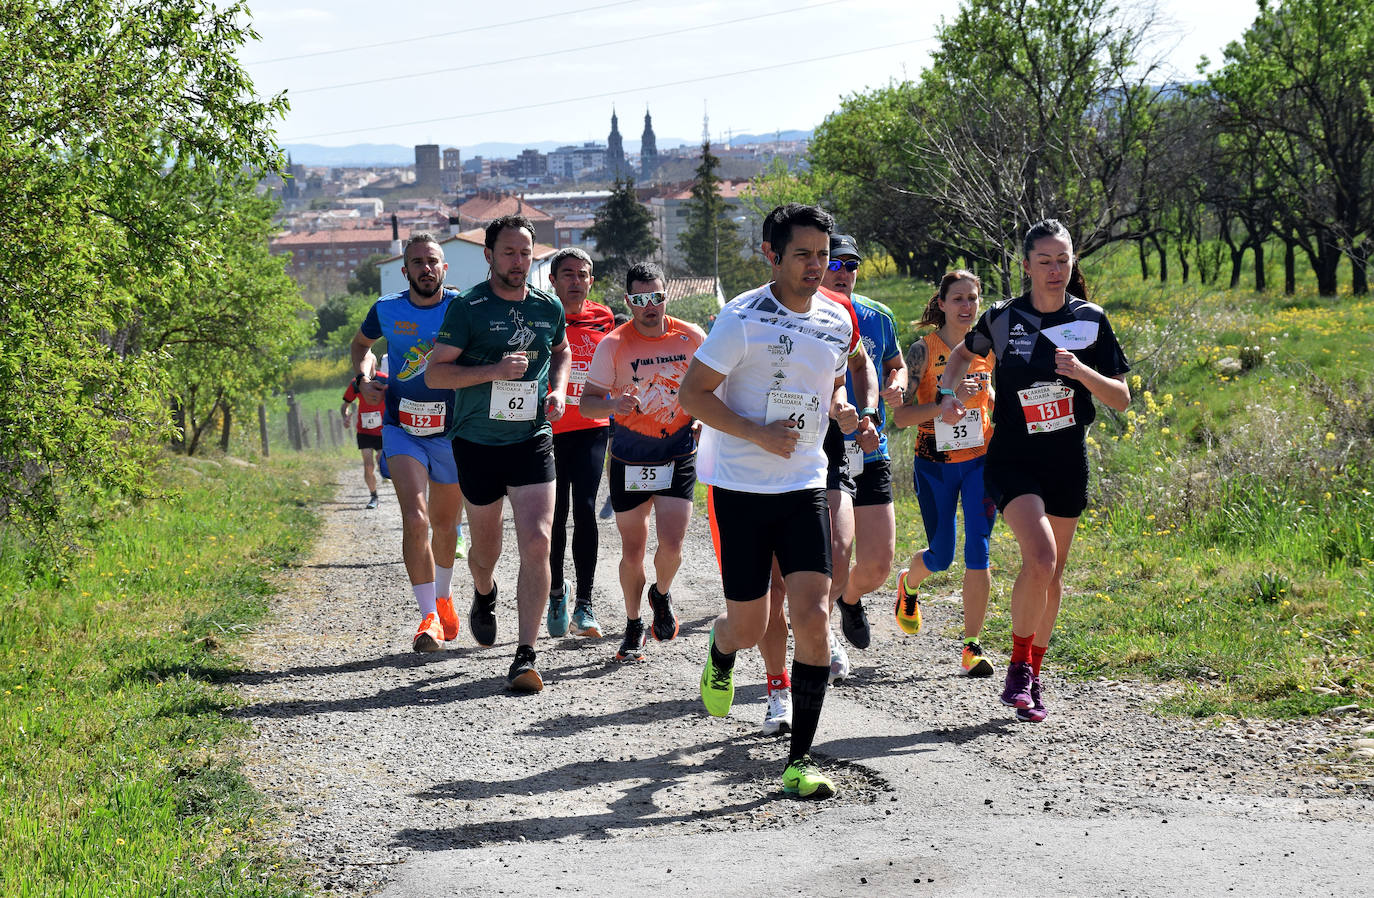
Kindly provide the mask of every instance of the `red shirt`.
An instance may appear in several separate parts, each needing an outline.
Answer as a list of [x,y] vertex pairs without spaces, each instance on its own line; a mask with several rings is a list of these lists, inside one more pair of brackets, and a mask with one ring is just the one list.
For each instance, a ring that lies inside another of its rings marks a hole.
[[[346,404],[357,400],[359,404],[355,425],[358,433],[374,435],[382,435],[382,416],[385,409],[385,398],[375,404],[368,403],[361,393],[355,390],[354,384],[351,380],[343,396],[343,400]],[[388,375],[377,372],[375,378],[379,380],[385,380]]]
[[842,305],[846,310],[851,320],[852,328],[852,334],[849,346],[849,355],[853,357],[860,340],[860,335],[857,316],[850,298],[840,292],[821,287],[817,291],[825,297]]
[[597,343],[616,326],[614,316],[607,306],[585,299],[579,314],[566,314],[566,335],[571,351],[571,367],[567,391],[567,405],[564,415],[552,425],[553,434],[609,426],[609,418],[585,418],[580,411],[580,401]]

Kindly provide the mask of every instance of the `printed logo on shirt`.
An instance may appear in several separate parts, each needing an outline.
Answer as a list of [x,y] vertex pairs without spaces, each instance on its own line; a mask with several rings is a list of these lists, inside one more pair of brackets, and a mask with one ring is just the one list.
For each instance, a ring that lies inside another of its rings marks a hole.
[[403,358],[403,365],[400,371],[396,376],[401,381],[409,381],[418,375],[422,374],[426,368],[430,352],[432,351],[433,345],[431,341],[417,341],[406,352]]
[[534,340],[536,336],[535,332],[526,322],[520,309],[514,307],[508,314],[516,328],[508,340],[508,345],[518,351],[524,351]]
[[795,347],[794,342],[790,336],[784,334],[779,335],[777,343],[769,346],[769,349],[772,354],[785,356],[791,354]]

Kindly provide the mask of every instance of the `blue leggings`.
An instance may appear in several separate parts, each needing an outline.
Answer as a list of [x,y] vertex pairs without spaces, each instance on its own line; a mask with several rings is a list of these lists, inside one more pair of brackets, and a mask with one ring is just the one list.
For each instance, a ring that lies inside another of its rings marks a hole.
[[965,530],[964,556],[966,569],[985,570],[989,568],[989,539],[996,517],[996,505],[985,495],[983,478],[985,455],[963,462],[939,463],[916,457],[913,471],[913,484],[916,491],[929,546],[921,559],[929,572],[946,570],[954,559],[956,503],[962,498]]

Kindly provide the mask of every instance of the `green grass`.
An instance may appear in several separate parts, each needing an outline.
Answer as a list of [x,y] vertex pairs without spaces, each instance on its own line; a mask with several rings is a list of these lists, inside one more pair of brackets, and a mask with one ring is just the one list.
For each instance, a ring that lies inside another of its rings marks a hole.
[[62,562],[37,580],[26,579],[13,551],[0,556],[0,589],[7,598],[0,612],[0,895],[197,895],[278,896],[306,894],[303,876],[272,849],[272,823],[237,767],[232,742],[246,731],[226,714],[237,699],[219,682],[236,668],[221,648],[264,616],[274,587],[268,577],[307,549],[318,526],[307,505],[326,496],[337,459],[285,452],[259,468],[173,458],[162,476],[167,495],[102,523],[88,553]]
[[[1089,440],[1094,470],[1092,504],[1080,523],[1066,578],[1066,594],[1050,658],[1082,675],[1185,681],[1187,688],[1166,707],[1182,714],[1306,715],[1349,701],[1374,707],[1374,302],[1368,297],[1319,298],[1308,283],[1294,296],[1140,281],[1132,258],[1121,256],[1086,268],[1095,299],[1107,308],[1132,365],[1133,405],[1121,416],[1102,408]],[[894,483],[898,489],[899,565],[925,541],[910,483],[911,431],[893,437]],[[994,534],[994,598],[987,631],[990,645],[1009,651],[1007,599],[1019,561],[1011,535],[1001,523]],[[906,345],[932,288],[897,279],[860,283],[859,290],[893,306]],[[950,570],[929,581],[934,589],[957,590],[959,572]],[[1246,359],[1245,370],[1230,374],[1218,365],[1223,358]]]

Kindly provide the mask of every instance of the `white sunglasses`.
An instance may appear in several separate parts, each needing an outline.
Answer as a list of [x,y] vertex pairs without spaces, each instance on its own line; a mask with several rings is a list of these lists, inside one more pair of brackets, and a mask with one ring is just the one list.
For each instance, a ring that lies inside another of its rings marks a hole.
[[654,291],[645,293],[627,294],[626,299],[629,305],[640,307],[646,307],[652,305],[660,305],[666,302],[666,293],[662,291]]

